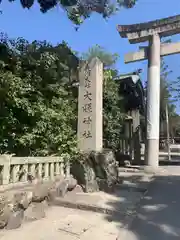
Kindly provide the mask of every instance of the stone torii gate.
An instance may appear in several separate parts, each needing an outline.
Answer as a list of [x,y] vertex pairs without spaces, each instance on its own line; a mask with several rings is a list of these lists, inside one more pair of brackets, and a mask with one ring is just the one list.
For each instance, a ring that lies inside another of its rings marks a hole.
[[161,44],[160,37],[165,37],[180,33],[180,15],[171,17],[145,23],[136,24],[130,25],[118,25],[117,29],[119,33],[122,38],[128,38],[129,42],[132,44],[149,41],[149,47],[144,47],[137,52],[125,54],[125,63],[140,61],[148,59],[148,76],[147,99],[147,108],[146,117],[147,125],[146,158],[146,163],[149,167],[154,169],[159,166],[159,126],[160,104],[160,57],[175,54],[180,53],[180,43],[167,43]]

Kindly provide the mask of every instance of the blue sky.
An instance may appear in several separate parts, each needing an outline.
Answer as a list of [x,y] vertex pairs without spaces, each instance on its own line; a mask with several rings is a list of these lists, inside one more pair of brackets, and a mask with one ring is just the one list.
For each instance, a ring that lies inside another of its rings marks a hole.
[[[128,52],[138,50],[138,44],[133,45],[129,44],[127,39],[121,39],[116,29],[117,24],[131,24],[153,20],[179,14],[180,6],[180,0],[139,0],[136,6],[132,9],[127,10],[123,9],[116,15],[112,17],[107,21],[97,14],[93,14],[90,19],[85,21],[78,31],[75,31],[73,24],[68,20],[65,13],[59,8],[55,8],[43,15],[39,10],[39,8],[36,4],[31,10],[24,10],[20,5],[20,1],[16,0],[14,3],[10,3],[6,0],[2,0],[2,4],[0,5],[0,9],[3,13],[0,17],[0,23],[1,31],[7,33],[9,37],[23,37],[26,39],[31,41],[36,40],[46,40],[54,44],[63,40],[67,42],[73,50],[80,52],[86,52],[88,48],[96,44],[100,45],[109,51],[120,54],[120,58],[117,64],[118,69],[122,73],[133,71],[138,68],[142,68],[143,72],[142,77],[145,82],[146,78],[146,69],[147,65],[146,61],[137,63],[128,64],[124,64],[123,59],[123,55]],[[180,73],[179,71],[180,67],[180,55],[175,55],[166,57],[166,61],[173,73],[170,77],[173,81]],[[180,41],[180,36],[176,35],[171,39],[175,42]],[[180,112],[180,108],[177,106],[178,113]]]

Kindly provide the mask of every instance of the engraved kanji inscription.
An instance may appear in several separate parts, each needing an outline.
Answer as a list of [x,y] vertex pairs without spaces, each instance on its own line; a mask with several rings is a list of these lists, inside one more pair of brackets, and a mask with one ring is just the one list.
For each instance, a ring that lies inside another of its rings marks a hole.
[[83,122],[85,124],[89,124],[87,125],[91,124],[92,120],[92,117],[90,116],[86,117],[84,117]]
[[83,108],[82,106],[83,112],[89,113],[92,112],[92,104],[90,103],[86,104],[84,104]]
[[92,135],[90,131],[89,130],[85,130],[83,133],[83,137],[88,138],[92,138]]
[[88,78],[90,76],[91,72],[88,62],[85,66],[84,70],[85,76],[85,78]]
[[87,100],[91,101],[92,99],[92,93],[88,91],[87,90],[84,94],[84,100]]
[[85,79],[85,88],[90,88],[91,86],[91,81],[89,79]]

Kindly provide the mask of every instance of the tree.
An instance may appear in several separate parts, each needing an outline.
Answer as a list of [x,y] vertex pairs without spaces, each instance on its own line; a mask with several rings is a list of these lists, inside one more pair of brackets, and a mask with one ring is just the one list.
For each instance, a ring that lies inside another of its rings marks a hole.
[[[162,121],[165,120],[166,105],[168,108],[169,116],[173,116],[176,114],[175,111],[176,108],[174,104],[176,101],[176,99],[174,97],[174,92],[173,88],[175,87],[176,83],[175,81],[170,81],[169,76],[172,72],[173,71],[169,70],[169,67],[165,62],[163,58],[161,60],[161,66],[160,85],[160,118]],[[169,39],[163,42],[164,43],[171,43],[171,39]]]
[[[175,105],[176,99],[174,95],[174,91],[173,89],[175,86],[175,81],[170,81],[169,76],[172,71],[169,70],[168,65],[166,65],[164,59],[162,59],[161,64],[160,92],[160,119],[161,133],[166,136],[168,136],[168,134],[172,137],[174,137],[176,130],[177,120],[176,122],[177,116],[176,111],[176,107]],[[169,125],[168,123],[169,121]]]
[[76,123],[77,101],[74,97],[71,85],[77,69],[78,61],[71,51],[65,43],[52,47],[49,43],[36,41],[30,43],[20,38],[16,40],[10,40],[3,36],[0,42],[0,94],[0,105],[1,109],[0,116],[0,122],[1,126],[0,135],[0,147],[1,153],[14,153],[20,156],[31,156],[38,155],[42,156],[55,154],[70,153],[76,150]]
[[103,128],[104,130],[103,134],[104,140],[104,146],[105,148],[118,149],[120,140],[121,134],[123,130],[125,114],[124,106],[124,102],[122,97],[119,93],[119,83],[113,79],[117,78],[117,71],[112,69],[108,69],[104,71],[104,75],[103,96]]
[[168,65],[166,65],[164,59],[162,59],[161,64],[161,68],[160,85],[160,118],[162,121],[165,120],[166,105],[168,105],[169,110],[173,111],[175,109],[172,106],[171,98],[170,85],[169,81],[168,80],[169,74],[172,72],[168,69]]
[[[59,155],[63,153],[67,153],[73,156],[77,151],[77,144],[76,140],[77,130],[77,123],[78,89],[73,87],[73,83],[78,80],[77,74],[78,70],[79,60],[65,42],[58,45],[54,46],[46,42],[35,41],[31,43],[21,38],[14,40],[10,39],[5,35],[1,35],[0,42],[0,123],[1,127],[0,132],[0,153],[14,153],[19,156],[36,156]],[[119,95],[119,86],[114,80],[117,76],[117,70],[113,69],[104,69],[104,77],[103,100],[104,147],[117,148],[121,130],[123,123],[123,103]]]
[[[66,11],[69,19],[73,21],[76,25],[80,25],[82,23],[83,19],[89,18],[92,12],[96,12],[100,14],[104,17],[108,17],[114,13],[119,10],[120,7],[131,8],[134,6],[137,0],[118,0],[114,2],[115,1],[107,0],[56,0],[38,0],[38,3],[40,7],[41,12],[45,13],[49,10],[59,5]],[[21,0],[21,4],[23,8],[27,8],[30,9],[33,5],[34,4],[34,0]],[[12,2],[16,0],[8,0]],[[1,3],[2,0],[0,0]]]
[[180,96],[180,86],[179,82],[180,78],[179,76],[178,78],[174,80],[169,83],[168,84],[168,88],[170,93],[171,103],[173,103],[169,106],[170,120],[169,119],[170,130],[171,136],[176,137],[178,137],[179,139],[175,139],[179,142],[178,143],[180,142],[179,134],[180,130],[180,118],[178,114],[176,112],[176,108],[175,104],[177,105],[179,104]]
[[108,52],[102,47],[98,45],[96,45],[90,48],[89,49],[86,53],[82,54],[82,59],[84,60],[91,61],[93,58],[98,57],[101,61],[103,64],[105,68],[109,68],[114,66],[118,59],[119,55],[116,53],[113,54]]

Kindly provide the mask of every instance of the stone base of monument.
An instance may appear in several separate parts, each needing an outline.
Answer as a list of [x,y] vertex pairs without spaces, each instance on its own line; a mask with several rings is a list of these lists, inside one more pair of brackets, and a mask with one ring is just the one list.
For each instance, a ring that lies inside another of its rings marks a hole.
[[122,214],[127,214],[128,210],[130,213],[136,206],[136,205],[147,190],[148,185],[152,179],[153,174],[145,174],[144,171],[139,170],[137,171],[128,171],[128,168],[119,168],[115,160],[113,152],[109,150],[106,150],[100,153],[94,153],[84,154],[82,159],[79,159],[79,161],[72,164],[71,172],[77,180],[79,185],[72,191],[67,193],[64,197],[56,197],[53,204],[69,208],[78,209],[103,213],[111,214],[115,213]]
[[118,172],[118,164],[115,157],[113,152],[111,150],[105,149],[101,152],[91,152],[82,154],[80,158],[72,164],[71,171],[72,175],[77,179],[79,185],[81,185],[84,190],[84,192],[91,192],[104,191],[108,191],[108,192],[115,188],[114,187],[114,186],[119,183]]

